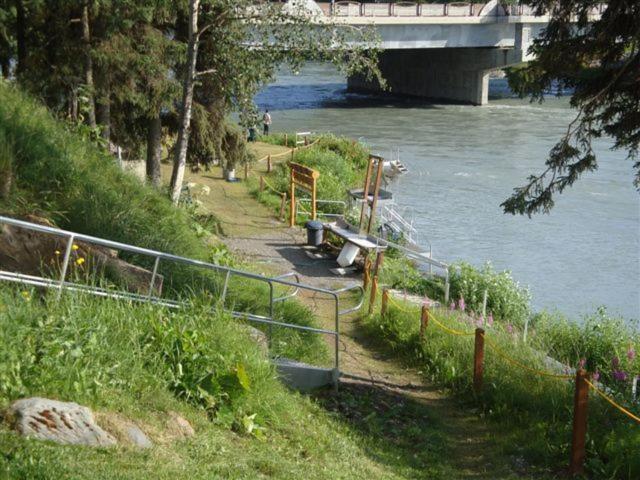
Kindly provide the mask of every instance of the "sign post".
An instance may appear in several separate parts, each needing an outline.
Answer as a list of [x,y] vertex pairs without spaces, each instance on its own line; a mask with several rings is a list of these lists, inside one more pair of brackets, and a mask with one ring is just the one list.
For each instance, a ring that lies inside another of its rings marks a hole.
[[320,172],[307,167],[293,162],[289,162],[290,172],[290,227],[294,226],[297,212],[296,205],[295,192],[296,186],[301,188],[311,194],[311,219],[314,220],[317,218],[317,180],[320,176]]

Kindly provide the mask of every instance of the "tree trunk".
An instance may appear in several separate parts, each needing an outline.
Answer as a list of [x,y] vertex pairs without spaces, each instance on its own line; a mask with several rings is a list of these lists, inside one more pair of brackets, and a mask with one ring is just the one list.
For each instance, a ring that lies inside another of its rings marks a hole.
[[108,98],[100,102],[96,102],[96,117],[97,123],[101,128],[101,134],[102,138],[109,142],[110,140],[110,101]]
[[147,145],[146,170],[147,179],[150,184],[156,188],[160,188],[161,176],[161,172],[160,168],[161,164],[161,155],[162,151],[161,140],[161,120],[160,113],[149,120],[148,126]]
[[88,103],[87,124],[94,129],[96,126],[96,118],[94,98],[93,64],[91,56],[91,42],[89,16],[89,1],[83,3],[82,12],[82,17],[81,21],[82,25],[82,38],[84,53],[83,63],[84,69],[85,83],[88,90]]
[[179,203],[180,196],[186,163],[194,90],[198,44],[198,13],[200,0],[189,0],[189,32],[188,41],[187,62],[183,86],[183,95],[181,113],[181,118],[175,150],[175,155],[171,181],[171,199],[175,206]]
[[24,71],[26,57],[27,53],[26,40],[26,18],[24,4],[22,0],[15,0],[16,14],[16,33],[17,57],[16,76],[17,76]]
[[8,79],[10,75],[10,62],[9,58],[3,57],[0,61],[0,68],[2,73],[2,77],[6,79]]

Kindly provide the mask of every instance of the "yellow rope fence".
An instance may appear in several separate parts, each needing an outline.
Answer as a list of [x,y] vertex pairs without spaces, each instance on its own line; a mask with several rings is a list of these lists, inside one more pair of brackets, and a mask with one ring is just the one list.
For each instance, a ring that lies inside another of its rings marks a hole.
[[640,424],[640,418],[629,411],[614,401],[611,397],[601,390],[588,380],[585,379],[585,381],[589,386],[593,390],[602,398],[614,407],[627,416]]

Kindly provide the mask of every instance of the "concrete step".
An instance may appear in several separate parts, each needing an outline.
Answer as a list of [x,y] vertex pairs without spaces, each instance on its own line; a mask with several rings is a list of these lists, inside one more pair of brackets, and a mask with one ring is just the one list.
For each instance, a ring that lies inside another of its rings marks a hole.
[[281,380],[288,386],[293,389],[301,391],[307,391],[331,385],[335,383],[337,374],[334,369],[317,367],[289,359],[280,357],[273,361],[276,367]]

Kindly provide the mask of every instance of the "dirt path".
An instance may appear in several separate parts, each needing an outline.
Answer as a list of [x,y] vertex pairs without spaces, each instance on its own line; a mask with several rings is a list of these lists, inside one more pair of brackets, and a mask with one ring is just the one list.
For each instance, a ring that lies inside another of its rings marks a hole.
[[[320,393],[317,400],[349,425],[383,461],[394,462],[407,478],[430,478],[418,472],[428,472],[435,465],[434,478],[498,479],[533,478],[516,466],[521,462],[498,453],[492,438],[495,433],[480,416],[426,382],[420,372],[405,366],[363,331],[359,318],[349,318],[341,322],[341,369],[344,373],[340,394]],[[244,260],[265,266],[265,270],[278,274],[296,271],[304,283],[327,288],[336,288],[360,279],[335,277],[328,269],[337,265],[332,258],[311,259],[304,248],[305,234],[301,229],[291,229],[274,218],[271,211],[250,197],[244,184],[224,182],[218,170],[201,174],[187,173],[187,181],[210,187],[210,195],[200,197],[205,208],[215,214],[222,223],[227,246]],[[315,310],[327,327],[332,327],[333,318],[321,313],[331,311],[331,307],[323,301],[303,296],[302,300]]]

